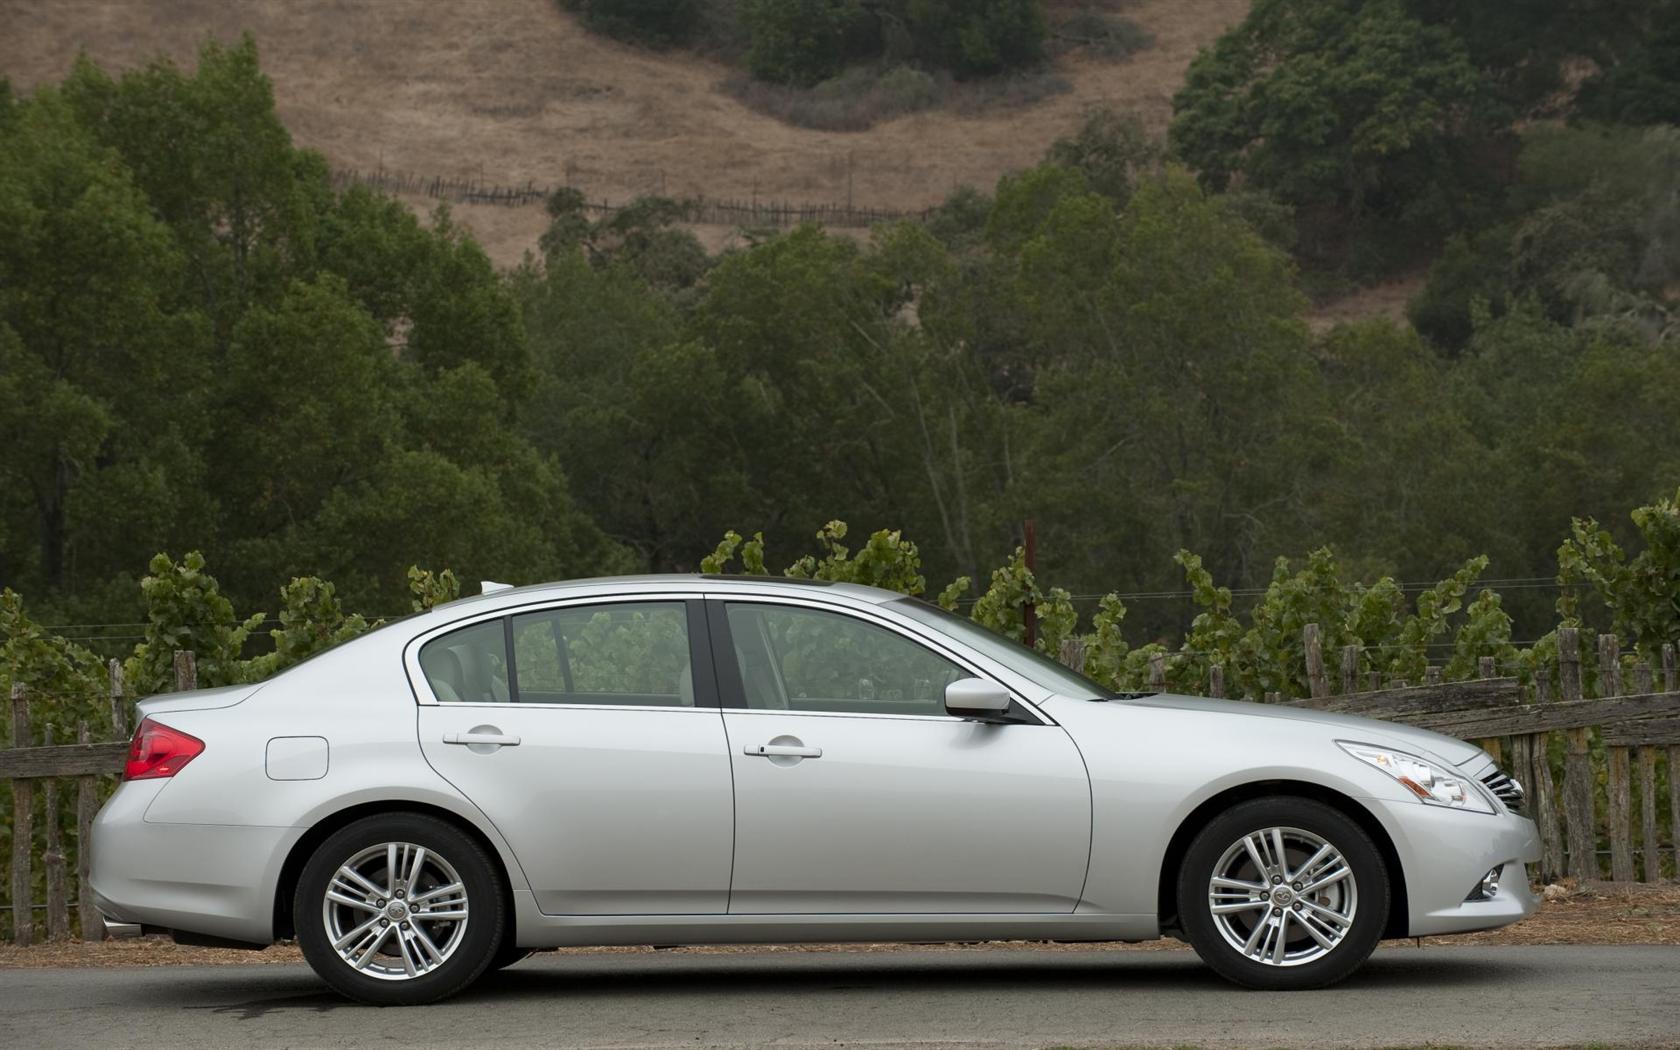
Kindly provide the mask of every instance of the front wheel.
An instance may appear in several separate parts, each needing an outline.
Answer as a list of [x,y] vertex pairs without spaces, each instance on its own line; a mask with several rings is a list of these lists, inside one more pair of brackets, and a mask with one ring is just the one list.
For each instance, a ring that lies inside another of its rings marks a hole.
[[1177,900],[1181,924],[1198,955],[1220,975],[1248,987],[1277,990],[1323,987],[1344,979],[1367,959],[1379,941],[1388,916],[1390,889],[1384,860],[1366,832],[1342,812],[1312,799],[1274,797],[1242,802],[1213,819],[1192,841],[1179,872]]
[[317,975],[349,998],[377,1005],[415,1005],[454,995],[475,981],[499,955],[505,920],[505,905],[491,859],[477,842],[449,824],[429,816],[409,813],[371,816],[355,822],[326,838],[306,863],[297,886],[293,914],[300,948]]

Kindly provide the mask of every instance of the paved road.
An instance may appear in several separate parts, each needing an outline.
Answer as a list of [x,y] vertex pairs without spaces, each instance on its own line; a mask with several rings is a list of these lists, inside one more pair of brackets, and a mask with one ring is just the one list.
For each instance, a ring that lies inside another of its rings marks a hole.
[[887,953],[603,954],[539,956],[490,979],[463,998],[428,1008],[376,1010],[347,1004],[327,993],[302,966],[268,966],[0,971],[0,1044],[18,1047],[367,1047],[758,1047],[911,1046],[930,1050],[1130,1044],[1223,1047],[1370,1047],[1430,1043],[1509,1048],[1584,1044],[1680,1046],[1680,947],[1383,948],[1357,977],[1330,991],[1289,994],[1241,993],[1213,977],[1189,952],[912,951]]

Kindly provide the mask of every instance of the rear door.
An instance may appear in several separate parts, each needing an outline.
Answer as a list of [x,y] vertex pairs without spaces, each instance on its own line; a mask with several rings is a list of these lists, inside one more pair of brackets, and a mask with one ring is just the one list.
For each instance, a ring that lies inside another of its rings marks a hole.
[[420,695],[419,732],[422,749],[430,764],[484,812],[507,839],[545,914],[723,914],[727,909],[733,824],[731,771],[699,600],[652,595],[646,599],[593,599],[497,615],[439,631],[410,647],[410,669]]
[[942,705],[944,685],[975,673],[952,656],[867,613],[758,598],[708,602],[735,780],[736,832],[731,914],[1050,914],[1072,912],[1081,896],[1089,857],[1091,816],[1089,783],[1082,758],[1065,731],[1021,705],[1017,724],[984,724],[947,716]]

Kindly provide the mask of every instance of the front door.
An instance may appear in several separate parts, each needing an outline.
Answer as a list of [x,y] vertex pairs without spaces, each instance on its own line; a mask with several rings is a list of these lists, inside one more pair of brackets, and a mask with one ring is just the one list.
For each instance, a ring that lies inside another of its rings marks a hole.
[[793,603],[765,601],[709,603],[725,708],[724,719],[735,773],[736,829],[731,914],[1069,914],[1080,900],[1089,857],[1091,814],[1089,784],[1082,759],[1065,730],[1028,715],[1029,722],[992,726],[945,715],[943,686],[972,674],[952,659],[865,614]]
[[699,618],[699,601],[635,601],[562,605],[484,620],[432,638],[419,651],[419,666],[437,703],[420,705],[419,732],[423,752],[432,766],[484,812],[504,835],[545,914],[723,914],[727,908],[733,825],[731,767],[703,634],[690,631],[690,605]]

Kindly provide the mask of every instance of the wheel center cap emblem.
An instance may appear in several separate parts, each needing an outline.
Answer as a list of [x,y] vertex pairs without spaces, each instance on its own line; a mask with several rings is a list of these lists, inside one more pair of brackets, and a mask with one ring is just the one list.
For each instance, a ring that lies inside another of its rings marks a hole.
[[404,920],[408,917],[409,911],[407,905],[400,901],[392,901],[387,908],[387,916],[393,921],[400,921]]
[[1290,888],[1281,886],[1273,890],[1272,897],[1274,904],[1281,906],[1287,905],[1291,903],[1293,898],[1293,892]]

